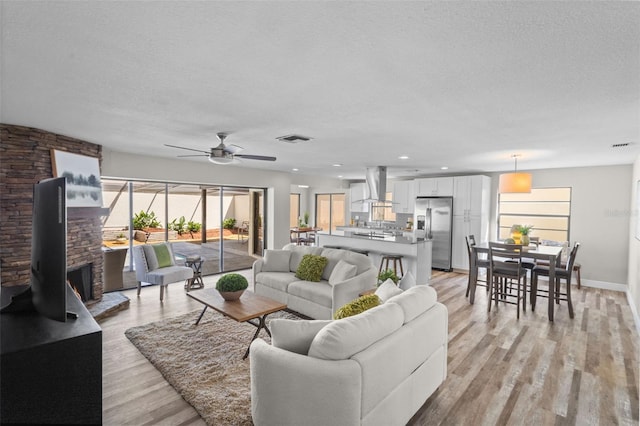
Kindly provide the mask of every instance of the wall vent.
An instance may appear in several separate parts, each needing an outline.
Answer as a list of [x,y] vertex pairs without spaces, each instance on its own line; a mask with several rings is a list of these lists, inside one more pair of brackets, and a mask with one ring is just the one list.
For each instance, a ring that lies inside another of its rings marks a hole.
[[633,144],[634,143],[628,142],[624,143],[622,143],[612,144],[611,147],[614,148],[620,148],[627,147]]
[[282,136],[275,138],[278,140],[289,143],[297,143],[301,141],[305,142],[311,140],[312,138],[300,135],[292,134],[290,135]]

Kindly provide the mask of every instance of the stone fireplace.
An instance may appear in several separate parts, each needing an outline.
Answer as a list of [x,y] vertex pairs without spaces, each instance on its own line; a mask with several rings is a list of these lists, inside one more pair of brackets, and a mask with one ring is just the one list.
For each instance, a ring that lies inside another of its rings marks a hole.
[[93,264],[89,263],[89,264],[82,265],[76,268],[67,270],[67,281],[71,286],[83,302],[86,303],[94,300],[93,293]]
[[[0,182],[0,269],[1,286],[29,285],[30,279],[30,266],[33,184],[40,180],[52,177],[51,149],[55,149],[102,159],[102,147],[99,145],[33,128],[12,125],[0,124]],[[85,291],[89,296],[88,302],[101,300],[103,293],[103,262],[101,226],[101,217],[95,211],[79,208],[67,208],[67,271],[73,272],[86,265],[91,265],[91,287]]]

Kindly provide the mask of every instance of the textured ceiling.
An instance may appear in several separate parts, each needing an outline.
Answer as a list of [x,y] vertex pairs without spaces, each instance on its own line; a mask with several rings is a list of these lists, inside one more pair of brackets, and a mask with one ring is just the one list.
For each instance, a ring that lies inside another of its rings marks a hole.
[[[390,177],[443,173],[439,167],[448,166],[447,174],[506,170],[514,167],[510,154],[521,154],[518,167],[528,169],[619,164],[630,164],[640,153],[640,2],[384,2],[179,2],[1,1],[1,122],[35,127],[87,140],[117,151],[172,157],[188,153],[163,146],[168,143],[206,150],[217,144],[216,132],[230,132],[226,142],[244,147],[243,154],[275,155],[277,162],[243,160],[242,166],[302,173],[362,179],[365,166],[387,165]],[[312,137],[312,141],[289,145],[274,138],[294,133]],[[611,149],[612,144],[634,142],[630,147]]]

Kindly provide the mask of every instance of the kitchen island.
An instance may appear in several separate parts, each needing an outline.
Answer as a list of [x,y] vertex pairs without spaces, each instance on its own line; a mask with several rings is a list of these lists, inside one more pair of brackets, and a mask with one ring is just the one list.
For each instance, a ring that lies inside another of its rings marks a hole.
[[402,261],[405,274],[410,270],[416,279],[416,284],[428,284],[431,277],[432,244],[430,240],[418,239],[407,233],[400,235],[381,235],[377,234],[363,235],[347,232],[342,235],[343,231],[336,231],[335,234],[318,233],[317,237],[319,246],[337,246],[344,249],[365,250],[372,259],[375,265],[379,268],[382,253],[403,255]]

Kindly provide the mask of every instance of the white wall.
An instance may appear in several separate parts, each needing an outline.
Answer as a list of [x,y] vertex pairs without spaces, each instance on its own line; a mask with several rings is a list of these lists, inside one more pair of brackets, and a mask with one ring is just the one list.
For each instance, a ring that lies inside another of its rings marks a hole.
[[[570,235],[572,245],[576,241],[582,243],[576,260],[582,265],[581,275],[583,284],[626,291],[629,277],[629,212],[632,172],[632,165],[570,168],[539,170],[530,170],[534,187],[572,187]],[[498,173],[492,175],[492,206],[491,217],[496,219],[491,222],[490,236],[496,237]]]
[[636,323],[636,327],[640,332],[640,240],[636,239],[635,234],[636,226],[640,226],[640,216],[638,194],[640,183],[640,155],[636,160],[633,166],[633,174],[630,180],[631,188],[631,201],[629,205],[630,219],[629,246],[628,269],[629,301],[634,314]]
[[199,162],[130,154],[104,149],[101,170],[103,177],[123,179],[138,179],[142,180],[238,186],[260,188],[267,188],[268,196],[272,198],[266,203],[266,224],[268,225],[267,248],[280,248],[289,242],[289,195],[292,184],[301,184],[318,185],[324,187],[340,188],[341,183],[340,179],[335,179],[278,172],[243,167],[215,165],[207,162]]

